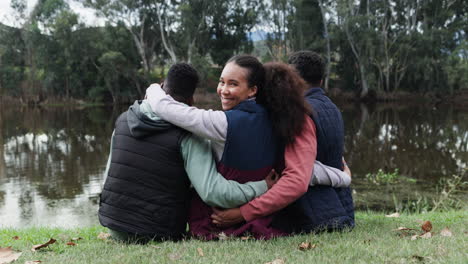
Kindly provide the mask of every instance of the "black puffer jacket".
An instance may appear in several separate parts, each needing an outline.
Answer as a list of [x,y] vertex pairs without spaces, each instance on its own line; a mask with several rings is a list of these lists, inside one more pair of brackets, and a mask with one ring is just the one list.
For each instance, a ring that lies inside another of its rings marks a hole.
[[180,152],[180,141],[187,132],[160,119],[155,121],[140,111],[140,102],[136,102],[127,111],[120,115],[116,122],[113,142],[111,163],[101,196],[99,212],[99,219],[102,225],[111,229],[145,236],[153,238],[177,240],[183,236],[186,230],[190,183],[184,168],[184,162]]

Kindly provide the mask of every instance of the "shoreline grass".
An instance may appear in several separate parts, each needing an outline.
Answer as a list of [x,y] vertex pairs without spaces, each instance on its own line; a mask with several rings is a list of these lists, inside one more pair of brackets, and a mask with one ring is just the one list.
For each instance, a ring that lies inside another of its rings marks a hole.
[[[98,226],[70,229],[40,227],[20,229],[0,228],[0,247],[11,246],[14,250],[22,252],[22,256],[14,263],[24,263],[28,261],[39,260],[43,263],[239,263],[243,264],[254,263],[267,263],[280,258],[286,263],[455,263],[468,263],[468,231],[466,226],[467,210],[458,211],[436,212],[421,214],[403,214],[397,218],[385,217],[384,213],[370,212],[356,212],[356,228],[350,232],[300,235],[266,241],[231,239],[225,241],[207,242],[195,240],[188,240],[180,242],[152,242],[146,245],[128,245],[109,240],[101,240],[96,237],[101,232],[108,232],[105,228]],[[402,232],[393,230],[399,227],[415,228],[417,234],[422,233],[419,220],[432,221],[433,238],[411,240],[411,236],[401,236]],[[36,252],[31,251],[32,246],[47,242],[52,237],[58,242]],[[310,242],[317,247],[304,251],[298,250],[301,242]],[[448,238],[439,234],[446,226],[454,235]],[[65,245],[73,238],[82,237],[82,239],[74,242],[76,246]],[[16,235],[19,239],[15,240]]]

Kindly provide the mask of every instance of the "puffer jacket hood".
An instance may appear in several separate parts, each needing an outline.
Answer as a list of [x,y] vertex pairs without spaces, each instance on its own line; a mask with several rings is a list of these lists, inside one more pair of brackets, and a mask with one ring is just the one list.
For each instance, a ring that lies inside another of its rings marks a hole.
[[166,130],[174,126],[173,125],[157,116],[151,109],[151,106],[144,100],[136,100],[133,105],[130,106],[127,115],[127,122],[131,133],[133,137],[139,138],[147,136],[151,134],[158,133],[159,131]]

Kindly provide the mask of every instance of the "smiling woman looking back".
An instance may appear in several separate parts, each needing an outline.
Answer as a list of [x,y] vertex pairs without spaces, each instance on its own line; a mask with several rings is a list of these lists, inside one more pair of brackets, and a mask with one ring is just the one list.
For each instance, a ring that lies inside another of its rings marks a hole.
[[[281,139],[280,133],[274,129],[269,115],[263,106],[255,101],[255,94],[263,92],[265,80],[265,70],[262,64],[254,57],[247,55],[240,55],[232,58],[228,61],[221,75],[217,91],[225,112],[199,109],[178,103],[168,96],[156,85],[152,85],[147,91],[148,100],[156,114],[170,122],[193,133],[211,140],[213,149],[218,162],[218,170],[225,178],[242,182],[263,179],[277,162],[283,159],[283,145],[290,140]],[[309,184],[311,176],[313,163],[315,159],[315,129],[312,122],[305,116],[306,112],[303,100],[290,103],[288,108],[296,108],[303,112],[302,118],[288,118],[288,124],[294,128],[294,135],[302,131],[303,124],[308,126],[307,131],[308,135],[296,141],[308,153],[303,157],[298,157],[297,145],[291,144],[287,146],[286,150],[291,149],[291,156],[285,160],[286,168],[282,173],[282,182],[288,182],[289,189],[285,194],[288,198],[282,200],[281,208],[304,193]],[[247,224],[241,224],[228,229],[219,229],[211,223],[210,215],[213,211],[209,207],[202,203],[198,196],[194,195],[189,221],[190,231],[193,235],[211,239],[222,231],[228,235],[240,235],[245,232],[249,232],[257,237],[269,238],[276,235],[285,234],[269,227],[271,217],[266,217],[255,219],[251,218]],[[278,95],[285,100],[291,99],[286,95]],[[256,210],[265,211],[261,208],[252,208]],[[250,215],[258,215],[258,212]]]
[[[217,90],[217,92],[220,97],[223,110],[230,110],[246,99],[253,98],[256,94],[258,90],[263,88],[264,77],[263,68],[260,68],[261,64],[259,65],[251,64],[249,59],[241,57],[235,57],[228,61],[221,74]],[[260,73],[254,74],[250,74],[249,71],[260,71]],[[255,85],[249,87],[249,84],[257,84]],[[236,58],[238,61],[236,64]]]
[[[169,121],[196,134],[200,134],[206,138],[211,139],[218,162],[217,170],[227,179],[235,180],[241,183],[252,181],[263,180],[272,169],[281,151],[278,142],[278,138],[274,135],[270,119],[264,107],[256,103],[254,97],[259,90],[263,89],[265,74],[263,66],[256,58],[251,56],[242,55],[231,58],[226,65],[221,75],[218,87],[218,93],[221,98],[224,112],[220,111],[208,111],[186,106],[170,113],[177,113],[174,123],[171,117]],[[195,192],[192,198],[189,218],[190,234],[208,239],[215,238],[219,232],[223,231],[227,234],[235,234],[247,231],[263,236],[264,234],[269,235],[273,232],[255,231],[256,225],[248,224],[237,226],[228,230],[221,230],[213,225],[210,216],[213,210],[201,200]],[[166,95],[159,89],[154,89],[150,87],[147,91],[148,99],[155,113],[160,103],[157,98]],[[168,118],[165,114],[162,118]]]

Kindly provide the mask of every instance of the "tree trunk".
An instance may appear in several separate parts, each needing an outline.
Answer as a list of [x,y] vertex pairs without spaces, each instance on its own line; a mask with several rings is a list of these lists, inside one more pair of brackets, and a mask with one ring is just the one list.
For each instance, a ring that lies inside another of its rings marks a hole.
[[327,48],[327,62],[325,76],[324,85],[323,87],[326,92],[328,92],[329,86],[329,81],[331,62],[330,39],[328,32],[328,27],[326,17],[325,18],[326,13],[325,8],[323,2],[323,0],[318,0],[320,9],[321,12],[323,25]]
[[6,164],[4,155],[5,155],[3,132],[3,127],[5,127],[3,124],[3,116],[4,110],[2,109],[0,109],[0,179],[5,178],[6,178]]
[[195,45],[195,39],[191,40],[188,46],[187,55],[187,63],[190,64],[191,64],[192,60],[193,53],[193,49]]
[[68,102],[70,98],[69,90],[70,92],[69,82],[69,78],[67,75],[66,80],[66,98]]
[[385,62],[385,71],[384,69],[385,77],[385,90],[386,92],[390,92],[391,91],[390,82],[390,77],[392,65],[391,66],[391,61],[389,53],[388,38],[388,32],[386,28],[385,29],[383,32],[384,36],[383,35],[384,42]]
[[147,50],[145,42],[144,41],[144,25],[146,20],[146,16],[143,16],[140,22],[140,31],[135,33],[134,29],[135,27],[131,25],[127,25],[126,27],[132,36],[134,42],[136,46],[141,59],[142,60],[145,78],[149,79],[151,69],[151,65],[150,61],[148,61],[147,51],[150,53],[154,53],[153,49],[149,50]]
[[169,42],[166,37],[166,36],[163,24],[164,24],[161,16],[161,12],[160,8],[158,4],[156,4],[158,21],[159,23],[161,36],[163,43],[163,45],[165,49],[169,54],[173,63],[175,63],[177,62],[177,58],[172,45]]
[[[2,84],[2,80],[0,80],[0,104],[2,104],[3,88]],[[0,53],[0,69],[2,66],[2,55],[4,55]],[[0,120],[1,122],[1,118],[0,116]]]
[[367,95],[368,91],[368,87],[367,80],[366,71],[365,67],[362,62],[358,51],[355,45],[354,41],[348,28],[346,24],[344,27],[347,38],[348,41],[351,47],[353,53],[355,57],[359,68],[361,83],[361,91],[359,97],[363,98]]
[[359,63],[360,74],[361,80],[361,87],[362,89],[360,93],[360,98],[363,98],[367,96],[369,88],[368,89],[368,85],[366,77],[366,70],[362,63]]

